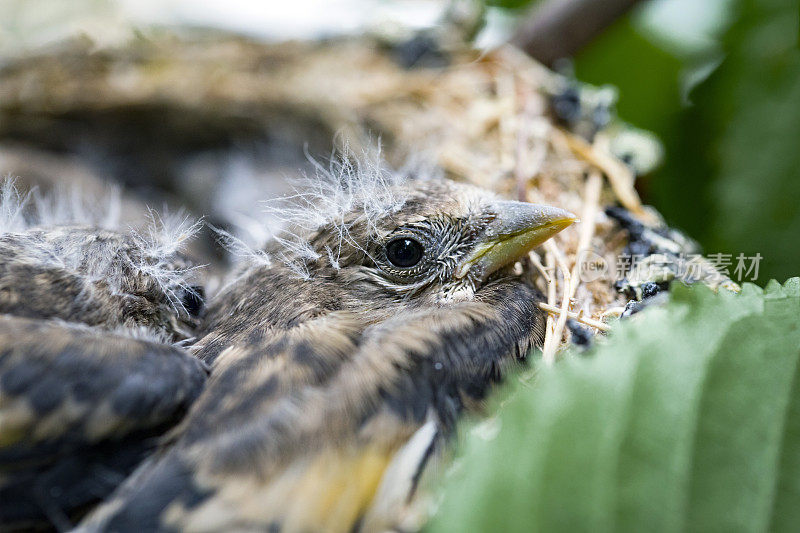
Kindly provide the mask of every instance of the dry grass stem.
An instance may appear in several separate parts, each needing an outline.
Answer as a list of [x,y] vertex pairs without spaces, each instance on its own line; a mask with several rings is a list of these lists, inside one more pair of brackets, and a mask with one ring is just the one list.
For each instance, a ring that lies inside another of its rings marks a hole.
[[529,252],[529,258],[532,264],[542,276],[546,283],[549,285],[552,281],[550,274],[545,267],[541,262],[539,255],[535,252]]
[[[593,319],[585,317],[582,313],[578,312],[568,311],[567,316],[583,324],[604,332],[610,331],[611,327],[606,323]],[[562,314],[561,308],[541,302],[537,305],[542,309],[552,315],[559,316]]]
[[555,360],[555,355],[558,348],[560,346],[566,321],[571,302],[572,282],[570,271],[567,265],[566,258],[553,239],[546,242],[544,246],[548,250],[548,254],[554,257],[563,278],[564,288],[562,296],[561,311],[556,321],[549,339],[546,337],[543,349],[543,359],[546,364],[552,364]]
[[[547,251],[545,257],[547,271],[553,273],[545,279],[547,279],[547,298],[549,306],[555,306],[556,298],[556,286],[555,265],[556,261],[555,256],[552,252]],[[548,348],[553,344],[554,326],[554,315],[548,314],[545,327],[545,337],[543,345],[543,359],[546,365],[554,363],[554,351]]]
[[[589,173],[586,183],[583,209],[581,213],[579,238],[572,273],[572,280],[580,280],[581,268],[582,264],[581,260],[583,255],[591,246],[591,242],[595,233],[596,221],[599,210],[600,195],[602,186],[602,178],[598,171],[593,169]],[[574,293],[577,288],[577,282],[572,288],[572,293],[569,297],[574,297]]]
[[623,163],[606,151],[593,144],[591,144],[579,137],[563,130],[553,134],[563,136],[570,149],[577,155],[600,170],[606,175],[613,190],[622,205],[631,211],[642,216],[647,216],[640,199],[634,187],[634,176],[631,170]]
[[620,317],[626,308],[620,306],[612,307],[607,309],[601,314],[601,318],[609,317]]

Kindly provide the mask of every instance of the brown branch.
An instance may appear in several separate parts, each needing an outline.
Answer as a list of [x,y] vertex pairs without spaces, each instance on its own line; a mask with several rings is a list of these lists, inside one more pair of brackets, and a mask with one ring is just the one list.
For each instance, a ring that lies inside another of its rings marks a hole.
[[518,28],[511,42],[539,61],[550,66],[558,59],[571,57],[641,0],[544,0],[536,5]]

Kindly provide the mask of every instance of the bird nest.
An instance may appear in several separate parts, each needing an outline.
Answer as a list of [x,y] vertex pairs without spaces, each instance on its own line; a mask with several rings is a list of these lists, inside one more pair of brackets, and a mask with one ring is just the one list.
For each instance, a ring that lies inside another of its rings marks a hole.
[[[600,332],[608,329],[607,317],[619,315],[628,298],[615,289],[614,264],[629,242],[628,232],[606,214],[605,207],[620,204],[637,220],[658,227],[659,215],[640,204],[631,170],[610,152],[611,137],[603,131],[591,136],[580,136],[553,119],[550,102],[565,80],[510,46],[483,53],[466,47],[450,51],[430,66],[409,66],[391,45],[366,37],[313,43],[261,44],[230,35],[153,35],[111,49],[95,49],[90,42],[79,41],[8,63],[0,71],[0,138],[4,147],[24,145],[41,150],[70,151],[58,124],[106,124],[104,131],[118,131],[108,124],[125,124],[127,136],[149,139],[148,131],[136,132],[150,113],[159,126],[159,158],[168,144],[177,153],[193,143],[204,146],[233,132],[285,138],[296,145],[324,146],[322,139],[337,138],[354,147],[371,145],[380,137],[388,162],[399,166],[411,157],[431,162],[451,178],[480,185],[506,197],[559,206],[579,215],[581,221],[556,236],[519,267],[532,276],[548,300],[540,306],[549,314],[543,358],[552,362],[560,346],[569,341],[566,325],[568,318]],[[154,183],[184,202],[197,194],[198,180],[179,182],[151,172]],[[102,142],[108,135],[94,127],[84,128],[83,145]]]

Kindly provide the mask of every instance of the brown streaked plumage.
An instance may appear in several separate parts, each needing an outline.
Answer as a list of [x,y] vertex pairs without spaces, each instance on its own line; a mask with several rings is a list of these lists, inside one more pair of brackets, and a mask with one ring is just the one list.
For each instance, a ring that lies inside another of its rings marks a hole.
[[543,317],[536,304],[542,296],[524,281],[510,275],[506,266],[575,219],[560,209],[501,201],[487,191],[445,180],[405,181],[373,169],[363,170],[346,165],[314,184],[317,193],[299,196],[301,205],[280,211],[294,222],[294,233],[279,236],[245,268],[211,305],[203,329],[207,332],[194,347],[197,356],[211,365],[211,376],[203,393],[161,451],[149,459],[113,496],[81,525],[84,531],[180,530],[185,531],[379,531],[394,525],[398,511],[413,493],[420,473],[464,409],[479,404],[503,372],[543,338]]
[[193,265],[178,249],[191,232],[192,224],[179,224],[171,231],[156,219],[144,233],[97,227],[102,222],[71,197],[63,203],[21,195],[9,178],[0,184],[0,529],[68,527],[91,505],[110,493],[157,445],[157,438],[178,421],[201,390],[207,374],[203,364],[172,342],[186,339],[197,324],[202,292],[193,286]]
[[119,333],[106,332],[100,335],[95,329],[64,323],[0,315],[0,489],[0,522],[2,530],[53,525],[61,529],[70,526],[72,516],[112,491],[157,444],[157,437],[177,421],[200,392],[206,375],[203,365],[179,348]]

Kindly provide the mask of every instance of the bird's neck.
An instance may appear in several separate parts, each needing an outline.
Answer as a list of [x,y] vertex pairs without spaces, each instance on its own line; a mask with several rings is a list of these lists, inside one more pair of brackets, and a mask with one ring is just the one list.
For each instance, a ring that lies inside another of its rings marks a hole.
[[347,312],[353,314],[364,327],[381,322],[409,304],[394,297],[381,288],[368,283],[357,277],[342,276],[335,272],[320,271],[304,279],[284,265],[254,267],[244,273],[211,302],[200,333],[206,336],[197,343],[195,351],[205,362],[212,363],[223,349],[237,343],[251,344],[260,337],[270,336],[270,332],[286,330],[299,326],[308,321],[333,312]]

